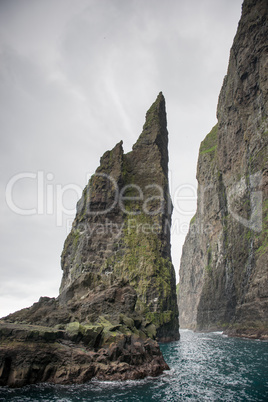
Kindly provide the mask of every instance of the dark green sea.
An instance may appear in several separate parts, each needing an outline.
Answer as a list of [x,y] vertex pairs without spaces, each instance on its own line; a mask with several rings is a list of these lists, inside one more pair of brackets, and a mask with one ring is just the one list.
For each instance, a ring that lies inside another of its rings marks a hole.
[[71,386],[56,386],[42,385],[28,386],[21,389],[14,389],[0,388],[0,401],[56,401],[60,402],[79,401],[123,402],[128,401],[142,402],[153,401],[165,402],[172,401],[268,401],[268,342],[231,338],[226,337],[220,333],[195,333],[182,329],[180,341],[160,345],[164,356],[171,369],[158,378],[149,378],[138,381],[116,382],[107,382],[93,381],[87,384]]

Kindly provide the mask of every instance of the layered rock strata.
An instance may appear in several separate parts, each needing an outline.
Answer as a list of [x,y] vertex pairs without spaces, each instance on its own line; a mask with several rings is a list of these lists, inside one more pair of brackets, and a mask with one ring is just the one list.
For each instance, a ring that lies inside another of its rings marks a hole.
[[102,156],[99,167],[89,181],[77,206],[77,213],[70,233],[65,242],[61,258],[63,274],[59,296],[55,298],[43,297],[31,307],[12,314],[0,321],[0,385],[18,386],[39,382],[70,383],[87,381],[94,377],[100,379],[133,379],[158,375],[168,368],[156,341],[171,341],[179,338],[175,280],[175,274],[170,255],[170,230],[172,207],[168,185],[168,137],[164,96],[161,92],[147,114],[142,133],[130,153],[124,154],[121,142]]
[[221,329],[233,335],[243,335],[263,338],[268,337],[268,125],[267,120],[268,106],[267,102],[268,76],[268,26],[267,22],[268,4],[266,0],[244,0],[242,15],[230,54],[229,66],[219,97],[217,112],[218,123],[206,137],[200,146],[197,170],[198,190],[197,211],[191,222],[189,231],[183,249],[180,270],[180,285],[179,298],[180,326],[200,330]]
[[[66,384],[83,383],[94,378],[101,380],[118,380],[141,379],[147,376],[156,376],[169,369],[163,358],[157,342],[149,338],[134,333],[133,328],[126,330],[124,334],[115,327],[111,327],[110,323],[106,323],[106,331],[105,325],[101,324],[95,326],[89,325],[82,325],[74,321],[61,329],[37,325],[15,324],[0,324],[0,354],[1,358],[0,373],[0,386],[20,387],[29,384],[44,382],[59,384]],[[101,340],[101,336],[106,336],[105,342]]]

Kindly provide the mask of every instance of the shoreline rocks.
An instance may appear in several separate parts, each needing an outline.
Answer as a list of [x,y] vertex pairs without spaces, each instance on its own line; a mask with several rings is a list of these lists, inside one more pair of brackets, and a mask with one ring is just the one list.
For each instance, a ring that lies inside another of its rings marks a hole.
[[13,324],[0,324],[0,386],[19,387],[29,384],[45,382],[57,384],[83,383],[94,378],[101,380],[120,380],[139,379],[149,376],[158,376],[165,370],[170,370],[165,362],[156,341],[148,338],[142,339],[134,334],[117,336],[114,341],[96,350],[85,346],[84,342],[73,342],[70,333],[60,330],[56,331],[51,328],[32,326]]

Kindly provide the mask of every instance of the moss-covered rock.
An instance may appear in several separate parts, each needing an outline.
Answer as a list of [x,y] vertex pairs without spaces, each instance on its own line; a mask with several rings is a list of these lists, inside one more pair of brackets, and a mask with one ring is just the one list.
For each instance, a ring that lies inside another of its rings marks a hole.
[[[146,317],[149,313],[157,329],[157,338],[178,338],[178,312],[176,299],[175,274],[170,255],[170,230],[172,206],[168,186],[168,134],[166,126],[165,100],[161,92],[147,113],[143,130],[132,151],[127,154],[123,153],[122,142],[116,145],[114,149],[105,153],[101,159],[99,167],[89,181],[77,206],[77,213],[71,232],[66,240],[62,257],[63,274],[60,299],[67,301],[79,296],[84,302],[87,297],[86,288],[90,291],[99,287],[106,289],[122,281],[136,290],[135,305],[133,297],[125,298],[125,311],[119,310],[117,315],[107,305],[108,299],[103,301],[103,309],[98,313],[112,316],[112,321],[118,319],[120,312],[130,317],[133,313]],[[110,298],[109,304],[116,300],[114,293],[114,299]],[[94,314],[89,317],[91,323],[94,318]]]
[[203,155],[207,153],[211,153],[215,154],[215,152],[217,148],[217,138],[218,128],[218,124],[216,124],[212,129],[210,132],[201,143],[199,152],[202,156]]
[[[77,205],[77,213],[70,232],[65,242],[61,258],[63,275],[58,299],[43,297],[31,307],[6,317],[8,324],[18,322],[18,328],[0,327],[0,335],[6,345],[11,334],[17,345],[0,348],[0,384],[20,386],[28,382],[49,381],[59,383],[87,381],[94,376],[100,379],[128,379],[143,378],[148,375],[158,375],[168,368],[163,359],[158,345],[151,337],[163,341],[175,340],[179,338],[174,267],[171,262],[170,243],[170,233],[172,206],[168,185],[168,137],[164,97],[161,92],[147,114],[143,131],[130,153],[124,154],[121,141],[110,151],[105,152],[95,173],[90,179]],[[28,359],[24,362],[17,357],[25,343]]]
[[66,331],[68,336],[72,341],[77,342],[81,339],[81,334],[82,336],[80,329],[80,323],[78,322],[70,322],[66,327]]

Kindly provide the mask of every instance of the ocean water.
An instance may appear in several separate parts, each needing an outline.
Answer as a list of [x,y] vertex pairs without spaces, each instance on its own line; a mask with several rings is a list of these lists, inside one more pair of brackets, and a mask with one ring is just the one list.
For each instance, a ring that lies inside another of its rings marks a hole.
[[0,401],[39,401],[48,402],[52,401],[65,402],[78,401],[123,402],[129,401],[142,402],[157,401],[161,402],[196,401],[268,401],[268,342],[233,338],[229,338],[220,333],[195,333],[185,330],[181,330],[181,340],[168,344],[162,344],[161,348],[167,362],[171,369],[158,378],[149,378],[138,381],[116,382],[107,382],[93,381],[83,385],[63,386],[39,385],[29,386],[19,389],[0,388]]

